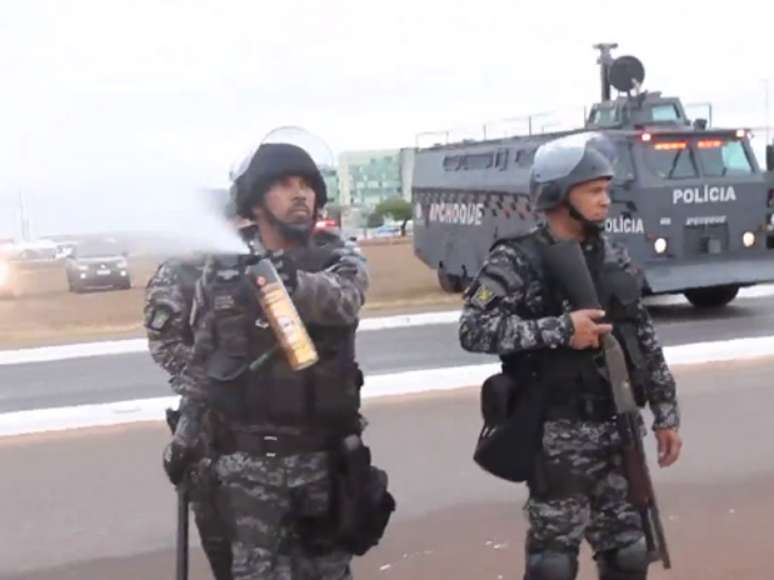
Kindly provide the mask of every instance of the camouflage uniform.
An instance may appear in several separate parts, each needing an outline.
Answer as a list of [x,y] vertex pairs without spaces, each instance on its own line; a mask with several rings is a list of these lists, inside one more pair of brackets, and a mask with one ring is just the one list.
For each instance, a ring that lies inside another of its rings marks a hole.
[[174,391],[181,395],[190,395],[190,385],[184,385],[179,379],[181,373],[190,363],[193,345],[193,338],[189,324],[189,319],[195,284],[201,275],[204,263],[203,259],[170,259],[161,264],[149,281],[146,288],[144,310],[144,321],[149,340],[149,351],[154,361],[171,375],[170,382]]
[[288,515],[292,510],[294,517],[325,518],[329,512],[331,501],[331,479],[328,453],[305,453],[286,456],[255,456],[241,451],[221,457],[215,466],[221,485],[223,499],[229,507],[234,518],[233,575],[236,580],[346,580],[352,578],[350,568],[351,554],[337,548],[316,552],[308,549],[297,528],[288,522]]
[[149,350],[154,361],[171,375],[170,384],[174,392],[181,395],[178,423],[174,435],[175,442],[185,449],[196,449],[199,462],[195,469],[191,470],[193,485],[191,496],[191,505],[204,550],[215,577],[219,580],[231,580],[231,548],[224,519],[217,506],[214,492],[208,485],[208,446],[202,435],[202,421],[205,410],[202,392],[196,390],[197,381],[192,380],[191,358],[193,350],[193,337],[189,325],[189,319],[195,284],[201,275],[204,262],[202,258],[193,258],[189,260],[171,259],[161,264],[148,283],[145,296],[144,317],[149,343]]
[[[326,520],[331,512],[332,460],[330,452],[324,451],[276,454],[237,449],[222,453],[213,465],[219,484],[219,504],[228,513],[232,538],[233,565],[232,572],[235,580],[300,580],[325,579],[335,580],[351,578],[350,563],[352,555],[337,547],[325,533],[317,534],[315,546],[311,546],[301,532],[299,520]],[[334,263],[322,271],[312,272],[299,268],[297,286],[292,297],[303,322],[332,327],[356,325],[369,283],[365,259],[353,243],[336,245]],[[196,341],[207,348],[213,337],[208,335],[212,313],[204,310],[195,315]],[[301,434],[303,429],[293,426],[274,424],[259,427],[293,435]],[[195,368],[191,382],[197,382]]]
[[[531,525],[527,540],[527,555],[545,552],[569,554],[576,559],[581,541],[585,536],[597,554],[630,546],[643,538],[639,514],[627,500],[627,482],[623,474],[620,455],[616,451],[619,440],[614,421],[575,420],[571,418],[548,418],[543,426],[541,483],[535,478],[529,482],[530,496],[526,509]],[[465,350],[506,356],[518,353],[544,352],[568,346],[574,330],[567,300],[561,302],[563,313],[551,316],[543,277],[516,240],[508,240],[494,247],[466,294],[459,332],[461,344]],[[643,355],[646,375],[646,398],[654,417],[653,428],[678,428],[679,414],[674,378],[666,364],[651,318],[639,299],[636,304],[636,340]],[[639,275],[624,248],[601,236],[605,264],[616,264],[633,275]],[[588,260],[591,252],[599,251],[600,245],[585,243],[583,248]],[[535,235],[544,240],[551,238],[547,228],[542,226]],[[554,493],[545,493],[546,485],[554,488]]]

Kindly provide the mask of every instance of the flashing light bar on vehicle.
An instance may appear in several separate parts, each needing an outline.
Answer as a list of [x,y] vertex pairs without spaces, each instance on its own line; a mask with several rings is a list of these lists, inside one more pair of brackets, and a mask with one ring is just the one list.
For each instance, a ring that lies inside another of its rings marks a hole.
[[654,150],[681,150],[687,147],[687,142],[661,142],[654,144]]
[[718,148],[724,146],[724,140],[700,140],[697,144],[699,149],[705,149]]

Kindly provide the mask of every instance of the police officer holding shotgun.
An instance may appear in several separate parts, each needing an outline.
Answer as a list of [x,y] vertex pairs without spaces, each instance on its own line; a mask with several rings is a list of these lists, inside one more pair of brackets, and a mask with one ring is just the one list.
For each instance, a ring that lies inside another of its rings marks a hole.
[[[529,468],[511,480],[527,482],[529,490],[525,580],[571,580],[577,577],[579,545],[584,537],[592,546],[600,580],[644,580],[651,560],[668,560],[641,445],[645,425],[637,409],[648,403],[654,417],[653,428],[658,445],[658,463],[662,468],[673,464],[681,453],[680,416],[674,379],[665,361],[652,321],[641,300],[641,275],[624,250],[603,234],[609,207],[615,145],[601,135],[584,133],[562,137],[540,146],[535,156],[531,179],[534,204],[545,216],[545,222],[525,235],[497,241],[473,283],[466,292],[459,330],[460,344],[468,351],[498,354],[504,364],[496,388],[501,407],[503,426],[509,413],[522,413],[521,424],[500,432],[527,438],[507,441],[494,462],[522,461]],[[589,272],[589,290],[598,302],[574,301],[574,280],[567,281],[562,262],[548,259],[554,248],[574,246],[583,272]],[[491,440],[480,439],[482,456],[496,442],[497,428]],[[512,466],[497,466],[491,472],[508,471]],[[518,459],[529,448],[530,457]],[[534,435],[534,446],[527,440]]]

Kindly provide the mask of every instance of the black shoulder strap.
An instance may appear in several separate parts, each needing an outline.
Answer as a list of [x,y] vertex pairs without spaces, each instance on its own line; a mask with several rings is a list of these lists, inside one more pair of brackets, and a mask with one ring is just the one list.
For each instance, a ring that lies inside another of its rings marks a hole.
[[543,247],[547,242],[544,231],[535,229],[528,233],[499,240],[495,245],[499,243],[508,243],[516,247],[526,259],[535,274],[542,284],[542,292],[547,312],[557,314],[561,312],[561,297],[558,291],[558,286],[551,281],[544,264],[543,257]]
[[534,230],[518,235],[497,239],[491,247],[490,251],[499,245],[506,244],[514,246],[522,252],[534,270],[542,276],[544,271],[542,260],[542,254],[541,247],[542,243],[539,239],[539,230]]

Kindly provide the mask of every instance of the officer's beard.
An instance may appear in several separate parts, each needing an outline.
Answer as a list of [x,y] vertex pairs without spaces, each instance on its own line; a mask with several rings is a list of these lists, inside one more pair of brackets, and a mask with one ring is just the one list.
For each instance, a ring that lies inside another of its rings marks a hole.
[[264,212],[269,223],[276,227],[282,237],[289,242],[304,245],[308,244],[311,237],[317,214],[316,208],[311,216],[295,222],[286,221],[279,218],[272,212],[264,206]]

